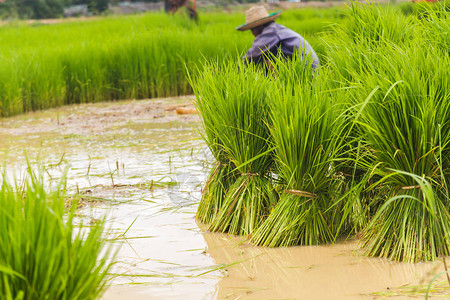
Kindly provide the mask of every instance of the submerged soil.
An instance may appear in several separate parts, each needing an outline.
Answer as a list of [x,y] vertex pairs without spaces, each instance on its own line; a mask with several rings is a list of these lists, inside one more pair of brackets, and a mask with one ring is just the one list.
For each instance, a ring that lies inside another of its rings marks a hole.
[[7,138],[7,135],[12,136],[46,133],[56,133],[64,135],[75,134],[99,134],[108,129],[110,131],[115,128],[129,124],[145,124],[152,123],[157,124],[173,122],[197,122],[201,119],[195,114],[178,115],[174,112],[177,107],[193,106],[193,97],[173,97],[173,98],[139,100],[81,104],[68,106],[30,113],[9,118],[0,119],[1,124],[0,133],[3,137],[2,140]]
[[[1,120],[0,133],[0,154],[6,170],[20,177],[25,172],[27,159],[32,167],[41,169],[47,181],[52,185],[66,175],[69,194],[82,198],[79,213],[80,221],[105,218],[110,231],[108,237],[114,247],[118,249],[117,261],[107,290],[101,299],[370,299],[380,299],[385,296],[395,296],[394,299],[406,299],[408,295],[423,298],[424,292],[411,288],[398,290],[398,287],[418,285],[425,286],[444,269],[442,261],[415,264],[394,262],[383,259],[363,257],[358,241],[344,241],[333,245],[281,248],[274,249],[250,246],[243,238],[206,232],[204,225],[195,223],[195,211],[213,159],[200,136],[200,117],[194,114],[180,115],[176,114],[176,106],[193,100],[189,97],[76,105],[23,115]],[[449,289],[445,289],[440,296],[450,297]]]
[[[228,275],[219,282],[217,298],[222,299],[361,299],[377,299],[382,297],[372,294],[378,292],[390,292],[400,286],[426,284],[432,280],[433,276],[444,269],[442,262],[416,264],[400,263],[377,258],[368,258],[363,256],[358,241],[341,242],[334,245],[293,247],[287,248],[264,248],[241,244],[238,238],[230,238],[210,233],[205,233],[204,237],[208,245],[208,252],[217,262],[226,264],[235,261],[242,261],[238,266],[231,266],[227,268]],[[407,298],[405,294],[394,298],[399,299]]]

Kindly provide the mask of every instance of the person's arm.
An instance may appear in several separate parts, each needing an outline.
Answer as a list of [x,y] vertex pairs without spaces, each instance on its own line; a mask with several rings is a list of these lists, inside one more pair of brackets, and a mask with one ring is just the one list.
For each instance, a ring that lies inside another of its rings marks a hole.
[[279,39],[275,32],[269,27],[256,37],[251,48],[246,52],[245,59],[252,61],[256,63],[263,61],[263,54],[269,51],[273,51],[277,46],[279,42]]

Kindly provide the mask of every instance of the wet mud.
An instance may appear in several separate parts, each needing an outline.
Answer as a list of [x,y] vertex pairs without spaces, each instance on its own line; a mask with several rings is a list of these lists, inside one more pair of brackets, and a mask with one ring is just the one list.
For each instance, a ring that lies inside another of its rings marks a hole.
[[[301,246],[286,248],[267,248],[250,246],[239,238],[209,233],[203,233],[208,246],[208,253],[219,263],[228,264],[239,261],[239,265],[226,267],[228,275],[219,282],[217,299],[337,299],[380,299],[374,292],[395,290],[399,286],[410,285],[422,283],[427,284],[435,275],[444,269],[441,262],[414,264],[393,262],[385,259],[363,257],[358,241],[344,241],[333,245]],[[407,296],[399,296],[394,299],[403,299]]]

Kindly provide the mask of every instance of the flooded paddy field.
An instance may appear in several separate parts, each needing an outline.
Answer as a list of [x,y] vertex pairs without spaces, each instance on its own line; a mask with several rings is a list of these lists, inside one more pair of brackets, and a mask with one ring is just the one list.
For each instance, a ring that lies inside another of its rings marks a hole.
[[[25,174],[28,162],[36,169],[40,167],[50,185],[66,174],[68,195],[81,198],[83,204],[79,210],[79,217],[93,220],[105,218],[110,232],[108,238],[118,249],[117,259],[108,288],[102,299],[376,299],[398,295],[392,299],[404,299],[418,294],[405,286],[426,285],[444,269],[442,261],[414,264],[392,262],[388,260],[364,257],[357,241],[343,241],[334,245],[270,249],[248,245],[243,238],[205,232],[205,227],[195,222],[195,214],[201,191],[212,162],[211,156],[200,136],[200,118],[196,115],[177,115],[172,106],[191,101],[190,97],[78,105],[23,115],[2,120],[0,131],[0,153],[5,170],[19,178]],[[450,297],[448,288],[447,293],[435,296]]]

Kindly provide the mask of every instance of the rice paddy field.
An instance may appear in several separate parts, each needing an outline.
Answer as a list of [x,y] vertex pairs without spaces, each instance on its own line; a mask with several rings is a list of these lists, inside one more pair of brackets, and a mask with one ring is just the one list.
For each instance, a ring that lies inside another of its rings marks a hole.
[[[203,12],[197,25],[180,14],[173,16],[157,13],[132,16],[116,16],[51,24],[11,22],[0,26],[0,153],[3,163],[0,194],[0,299],[405,299],[412,297],[431,299],[450,297],[450,280],[447,263],[450,253],[450,197],[448,193],[450,132],[450,11],[448,2],[381,5],[351,2],[339,7],[285,10],[278,21],[303,35],[319,55],[321,66],[314,70],[308,58],[299,56],[290,61],[271,55],[266,57],[273,69],[250,65],[240,59],[253,40],[251,34],[238,32],[233,28],[243,23],[243,12]],[[198,114],[177,114],[177,108],[195,105]]]
[[[252,41],[251,34],[242,34],[232,29],[242,22],[242,13],[230,13],[204,13],[198,25],[193,23],[182,15],[171,16],[160,13],[152,13],[136,16],[119,16],[76,22],[66,22],[49,26],[36,23],[31,25],[11,23],[0,27],[0,86],[1,100],[0,112],[3,117],[29,111],[60,106],[65,104],[84,103],[118,99],[138,99],[189,94],[193,92],[185,75],[201,70],[205,59],[227,60],[240,54],[250,46]],[[314,35],[325,30],[327,25],[339,21],[342,16],[342,9],[319,10],[307,9],[303,11],[288,11],[283,15],[284,23],[299,31],[310,39],[314,46],[320,51],[320,41]]]

